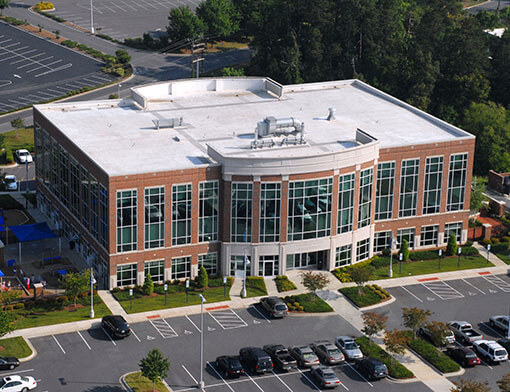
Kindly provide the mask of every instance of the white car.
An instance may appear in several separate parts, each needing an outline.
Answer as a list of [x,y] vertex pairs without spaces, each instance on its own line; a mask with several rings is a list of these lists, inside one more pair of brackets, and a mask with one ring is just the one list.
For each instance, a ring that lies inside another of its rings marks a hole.
[[6,190],[11,191],[17,191],[18,189],[18,183],[15,175],[6,175],[4,178],[3,183],[4,185]]
[[25,392],[33,389],[37,387],[37,383],[33,377],[16,375],[11,375],[13,376],[9,376],[3,377],[0,381],[0,392]]
[[27,149],[18,149],[20,150],[16,150],[15,154],[17,159],[19,163],[32,163],[33,161],[33,159],[30,153]]
[[357,344],[355,343],[354,338],[347,336],[338,336],[335,340],[336,346],[344,353],[347,360],[354,360],[363,358],[363,355]]
[[505,348],[504,348],[498,343],[494,341],[484,340],[479,340],[472,343],[475,350],[479,355],[479,356],[487,359],[493,362],[500,362],[508,360],[508,354]]

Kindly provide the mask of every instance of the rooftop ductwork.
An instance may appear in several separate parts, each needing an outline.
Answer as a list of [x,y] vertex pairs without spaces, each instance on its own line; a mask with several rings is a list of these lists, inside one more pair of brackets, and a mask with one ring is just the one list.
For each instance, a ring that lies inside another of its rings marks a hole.
[[335,115],[336,109],[331,107],[329,108],[328,109],[329,113],[327,119],[328,121],[332,121],[336,119]]
[[[259,139],[266,138],[269,136],[287,136],[291,134],[295,135],[299,134],[299,137],[296,136],[292,139],[298,141],[291,144],[303,144],[305,143],[304,136],[304,123],[293,117],[276,119],[277,118],[271,116],[264,119],[264,120],[257,123],[257,127],[255,133],[255,141],[252,142],[251,147],[254,148],[261,148],[268,145],[272,146],[276,143],[267,143]],[[281,145],[286,144],[290,144],[282,141]],[[285,138],[282,140],[287,140],[290,138]]]

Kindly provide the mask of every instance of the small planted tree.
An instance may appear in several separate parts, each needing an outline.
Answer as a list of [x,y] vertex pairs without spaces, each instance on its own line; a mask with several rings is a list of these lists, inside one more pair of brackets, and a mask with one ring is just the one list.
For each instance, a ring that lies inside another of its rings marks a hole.
[[458,382],[454,382],[455,387],[450,389],[450,392],[489,392],[490,388],[487,381],[483,381],[469,380],[462,379]]
[[449,331],[448,325],[445,323],[436,321],[432,321],[425,325],[428,330],[430,335],[430,339],[433,344],[438,347],[446,345],[446,339],[448,335]]
[[414,307],[410,308],[404,307],[402,309],[402,317],[404,326],[405,326],[413,330],[413,336],[416,337],[416,333],[419,328],[423,326],[427,323],[427,317],[431,315],[431,313],[429,310],[421,309]]
[[144,280],[143,289],[144,294],[148,296],[152,295],[154,291],[154,284],[151,276],[150,273],[147,273]]
[[400,252],[402,255],[402,257],[403,261],[407,261],[409,257],[409,245],[407,240],[403,238],[400,250]]
[[155,391],[155,383],[163,378],[167,377],[169,368],[170,368],[170,363],[168,359],[163,357],[161,352],[157,349],[153,349],[148,353],[147,357],[143,358],[139,364],[142,375],[148,379],[153,383],[153,391]]
[[86,270],[81,273],[70,273],[66,274],[63,283],[64,288],[67,296],[73,298],[74,307],[76,307],[76,302],[79,295],[80,294],[87,291],[89,287],[90,283],[90,270]]
[[171,9],[168,19],[169,23],[167,27],[167,32],[169,40],[173,42],[177,42],[186,39],[193,39],[202,35],[204,31],[204,25],[202,20],[196,16],[189,6],[181,6],[176,8]]
[[0,311],[0,337],[4,336],[5,335],[10,332],[14,331],[15,328],[14,325],[15,318],[14,318],[13,314],[7,311]]
[[497,381],[498,387],[499,388],[501,392],[510,392],[510,373],[503,375],[502,379],[501,379]]
[[365,283],[370,280],[371,277],[373,273],[374,269],[372,266],[366,266],[362,267],[353,267],[351,272],[350,275],[352,280],[357,284],[358,288],[358,294],[360,295],[364,294],[362,289]]
[[375,335],[381,331],[386,328],[386,325],[388,318],[387,316],[373,312],[366,312],[361,315],[363,322],[364,326],[361,331],[369,337]]
[[303,271],[300,273],[301,277],[303,286],[310,292],[310,297],[316,298],[313,294],[318,290],[322,290],[327,286],[329,282],[329,278],[325,274],[321,273],[315,273],[315,274],[311,271]]
[[385,331],[384,337],[383,341],[388,351],[397,354],[404,354],[410,339],[408,335],[402,331],[396,330],[396,328],[390,331]]
[[202,265],[199,270],[198,275],[196,280],[198,287],[203,288],[207,288],[208,286],[208,274],[204,266]]
[[131,56],[129,54],[126,50],[118,49],[115,53],[118,62],[121,63],[125,68],[129,64],[131,60]]
[[0,304],[4,305],[8,305],[11,304],[21,298],[21,291],[17,290],[7,290],[9,291],[4,291],[0,292]]
[[457,245],[456,237],[454,234],[450,234],[447,245],[446,251],[446,255],[451,256],[456,254],[458,246]]
[[3,14],[3,11],[4,9],[9,7],[10,0],[0,0],[0,16],[4,15]]

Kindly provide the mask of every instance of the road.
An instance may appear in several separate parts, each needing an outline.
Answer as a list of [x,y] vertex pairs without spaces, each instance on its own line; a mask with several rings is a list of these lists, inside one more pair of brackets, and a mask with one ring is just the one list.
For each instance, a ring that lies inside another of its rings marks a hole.
[[479,5],[468,8],[467,11],[472,14],[475,14],[481,12],[482,10],[489,11],[496,11],[498,8],[501,9],[505,8],[510,6],[510,0],[492,0],[485,3],[483,3]]

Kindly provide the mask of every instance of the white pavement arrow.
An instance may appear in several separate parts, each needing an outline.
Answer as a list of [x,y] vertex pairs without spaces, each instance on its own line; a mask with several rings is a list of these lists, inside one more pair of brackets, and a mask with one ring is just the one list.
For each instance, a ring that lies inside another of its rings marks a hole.
[[186,330],[184,331],[185,335],[193,334],[193,332],[188,330]]
[[209,327],[208,326],[208,331],[210,331],[211,332],[217,330],[215,328]]
[[436,299],[432,297],[427,297],[427,300],[429,301],[433,301]]
[[476,296],[476,293],[470,292],[469,291],[469,295],[472,296]]
[[153,340],[156,338],[148,335],[147,335],[147,340]]
[[253,323],[255,324],[259,324],[262,322],[255,320],[253,320]]
[[497,293],[497,290],[489,289],[489,292],[492,293]]

